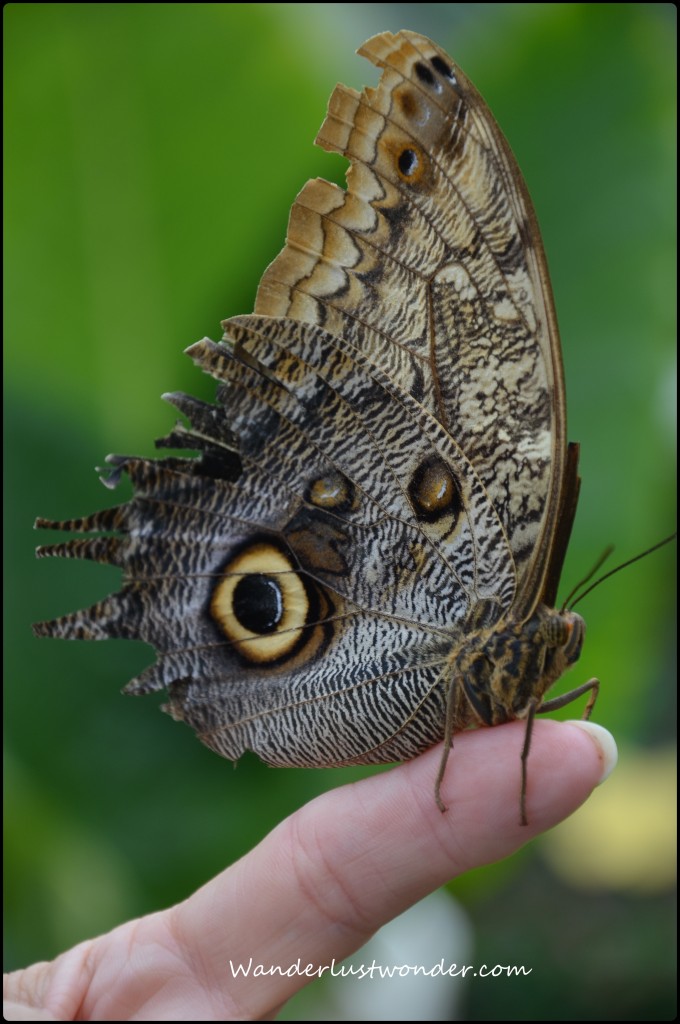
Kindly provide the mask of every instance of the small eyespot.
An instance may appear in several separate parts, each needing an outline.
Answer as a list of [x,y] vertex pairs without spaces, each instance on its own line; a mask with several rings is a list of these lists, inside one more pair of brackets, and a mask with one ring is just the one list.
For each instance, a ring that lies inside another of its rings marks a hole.
[[431,86],[436,82],[431,70],[426,65],[419,61],[413,66],[416,74],[420,81]]
[[437,72],[449,80],[453,85],[457,84],[457,80],[452,70],[441,57],[437,55],[431,58],[431,63]]
[[424,165],[420,153],[413,148],[407,147],[400,152],[397,159],[397,165],[399,173],[403,180],[411,182],[417,181],[423,173]]
[[310,483],[304,496],[308,502],[318,508],[338,512],[346,511],[352,508],[354,503],[354,489],[352,483],[342,473],[335,471],[317,478]]
[[408,487],[409,498],[417,517],[431,523],[447,515],[459,516],[462,507],[462,501],[457,483],[450,469],[442,459],[436,455],[422,462],[414,473]]

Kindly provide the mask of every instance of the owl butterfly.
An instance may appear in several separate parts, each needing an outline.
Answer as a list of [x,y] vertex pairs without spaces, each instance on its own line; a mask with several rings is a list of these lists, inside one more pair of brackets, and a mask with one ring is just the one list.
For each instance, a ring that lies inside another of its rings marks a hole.
[[420,34],[377,34],[358,51],[383,70],[379,84],[360,93],[338,85],[316,142],[350,158],[346,190],[319,179],[308,182],[293,204],[285,247],[262,277],[253,315],[228,319],[222,342],[199,341],[187,353],[219,383],[215,406],[179,393],[164,396],[186,417],[158,446],[199,452],[198,457],[112,458],[111,487],[125,472],[133,483],[134,497],[120,506],[67,522],[37,521],[40,527],[95,535],[39,548],[38,555],[87,558],[123,568],[123,589],[87,610],[35,625],[37,635],[67,638],[135,637],[154,645],[158,661],[125,687],[132,695],[167,688],[169,714],[188,723],[208,747],[234,761],[250,748],[270,765],[321,766],[379,763],[409,759],[445,738],[436,798],[455,731],[526,718],[521,805],[525,815],[526,767],[533,718],[591,690],[588,713],[598,689],[595,679],[551,702],[543,695],[580,654],[585,625],[576,613],[554,610],[556,590],[578,498],[577,446],[566,444],[563,371],[551,291],[535,213],[511,151],[478,92],[444,52]]

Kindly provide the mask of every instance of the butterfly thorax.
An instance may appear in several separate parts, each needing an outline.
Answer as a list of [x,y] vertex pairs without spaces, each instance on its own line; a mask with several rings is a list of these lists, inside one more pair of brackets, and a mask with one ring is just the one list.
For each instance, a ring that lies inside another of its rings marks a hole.
[[539,709],[545,693],[580,656],[585,630],[584,619],[572,612],[562,612],[540,605],[530,619],[520,622],[505,618],[492,627],[473,633],[457,651],[452,661],[452,682],[458,689],[455,728],[463,728],[468,725],[495,725],[525,717],[531,705]]

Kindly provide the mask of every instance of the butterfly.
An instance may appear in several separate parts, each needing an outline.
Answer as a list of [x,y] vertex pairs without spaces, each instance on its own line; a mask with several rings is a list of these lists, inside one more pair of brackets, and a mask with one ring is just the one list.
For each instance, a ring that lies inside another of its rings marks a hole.
[[38,636],[92,639],[126,636],[154,646],[158,660],[124,689],[135,695],[166,688],[169,714],[191,726],[206,745],[232,761],[251,749],[270,765],[318,767],[408,760],[444,738],[446,744],[434,794],[443,811],[440,787],[455,731],[524,719],[527,723],[522,759],[521,818],[526,821],[526,766],[534,717],[589,693],[587,716],[598,693],[595,679],[551,701],[543,695],[581,653],[585,623],[575,612],[555,609],[557,588],[578,499],[578,446],[566,442],[565,394],[559,337],[543,247],[533,207],[511,150],[475,87],[443,51],[422,35],[406,31],[376,35],[357,51],[383,70],[378,85],[360,93],[338,84],[316,143],[350,158],[346,190],[318,178],[307,183],[292,206],[285,247],[262,276],[253,314],[225,320],[221,343],[204,339],[186,350],[195,363],[219,383],[214,405],[177,392],[164,396],[185,418],[157,446],[198,454],[151,459],[110,456],[112,488],[125,473],[133,485],[130,501],[83,518],[35,525],[89,536],[38,548],[38,555],[93,559],[123,569],[123,589],[91,607],[33,627]]

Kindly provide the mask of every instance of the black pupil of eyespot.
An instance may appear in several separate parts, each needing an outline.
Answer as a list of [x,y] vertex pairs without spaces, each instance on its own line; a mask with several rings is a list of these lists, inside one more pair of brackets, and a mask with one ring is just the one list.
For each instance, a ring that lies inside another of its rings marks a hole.
[[243,577],[234,588],[233,601],[233,612],[240,624],[246,629],[254,633],[267,634],[274,632],[281,621],[283,614],[283,599],[281,590],[277,581],[263,574],[251,574]]
[[425,83],[431,85],[435,80],[431,70],[427,66],[420,62],[415,63],[415,70],[419,79]]
[[399,167],[402,173],[406,176],[410,176],[416,169],[418,160],[415,152],[410,149],[404,149],[400,155],[398,161]]
[[453,78],[452,70],[439,56],[435,56],[431,59],[431,63],[438,72],[449,79]]

